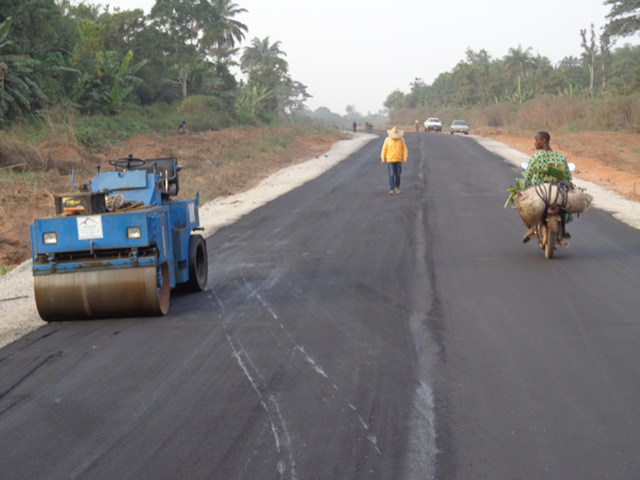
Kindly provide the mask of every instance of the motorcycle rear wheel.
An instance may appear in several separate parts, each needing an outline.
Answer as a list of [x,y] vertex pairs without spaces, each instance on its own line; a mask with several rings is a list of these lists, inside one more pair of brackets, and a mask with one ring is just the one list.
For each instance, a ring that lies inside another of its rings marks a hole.
[[552,259],[554,254],[556,239],[557,232],[553,230],[550,230],[545,226],[542,227],[546,229],[545,258],[548,259]]

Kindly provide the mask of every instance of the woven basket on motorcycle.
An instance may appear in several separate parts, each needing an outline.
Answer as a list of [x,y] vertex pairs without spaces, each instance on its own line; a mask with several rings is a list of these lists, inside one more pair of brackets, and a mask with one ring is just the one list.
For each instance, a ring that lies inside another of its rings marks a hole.
[[547,207],[555,204],[567,213],[580,213],[585,211],[591,203],[593,197],[574,187],[571,183],[565,181],[540,184],[533,186],[523,191],[516,193],[514,198],[515,204],[522,219],[526,226],[530,227],[538,223],[542,218]]

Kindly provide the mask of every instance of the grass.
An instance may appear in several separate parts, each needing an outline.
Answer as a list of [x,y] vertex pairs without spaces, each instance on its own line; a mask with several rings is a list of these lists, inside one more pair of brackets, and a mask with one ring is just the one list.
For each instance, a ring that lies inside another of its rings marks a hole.
[[[40,154],[38,145],[43,142],[64,142],[81,147],[88,153],[99,153],[102,147],[119,143],[132,136],[155,134],[162,137],[175,134],[181,121],[186,121],[187,127],[191,133],[220,130],[231,126],[242,127],[239,122],[256,124],[256,119],[245,115],[234,119],[227,111],[222,101],[214,97],[192,96],[179,103],[171,105],[161,104],[145,107],[134,107],[118,115],[112,116],[97,115],[85,116],[78,114],[73,108],[60,106],[38,112],[36,120],[27,124],[15,124],[9,131],[0,131],[0,175],[7,169],[23,168],[33,171],[57,167]],[[270,127],[260,127],[261,134],[258,140],[249,145],[243,145],[233,154],[242,159],[252,158],[257,153],[274,153],[286,148],[296,135],[302,136],[336,134],[334,129],[304,124],[293,129]]]
[[28,190],[32,190],[49,181],[49,176],[46,171],[36,170],[18,169],[20,170],[4,170],[0,171],[0,190],[7,188],[20,190],[22,188]]
[[[143,107],[134,107],[115,116],[95,115],[89,116],[81,115],[71,107],[59,106],[37,112],[36,121],[26,124],[15,124],[9,132],[0,132],[0,140],[9,141],[9,138],[21,145],[32,145],[43,141],[62,140],[95,151],[102,145],[117,143],[129,137],[154,133],[161,136],[176,133],[180,123],[185,120],[190,132],[217,130],[236,125],[241,121],[252,122],[253,118],[234,119],[219,99],[214,97],[194,96],[186,99],[182,102],[170,105],[160,104]],[[0,151],[5,152],[4,145],[0,144]],[[4,164],[0,156],[0,167]]]
[[564,132],[567,133],[579,133],[581,130],[578,126],[572,123],[573,124],[566,125],[563,129]]

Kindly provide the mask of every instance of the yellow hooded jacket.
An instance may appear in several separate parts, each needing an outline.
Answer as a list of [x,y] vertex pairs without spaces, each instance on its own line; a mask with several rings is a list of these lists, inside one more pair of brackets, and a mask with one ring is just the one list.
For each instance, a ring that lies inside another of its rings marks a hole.
[[391,137],[387,137],[384,143],[381,154],[381,158],[384,163],[385,160],[389,163],[405,161],[407,160],[408,152],[404,139],[392,139]]

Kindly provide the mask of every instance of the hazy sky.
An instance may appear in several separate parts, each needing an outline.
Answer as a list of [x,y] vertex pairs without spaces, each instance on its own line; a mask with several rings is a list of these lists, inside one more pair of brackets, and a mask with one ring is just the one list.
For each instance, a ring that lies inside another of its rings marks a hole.
[[[428,85],[442,72],[449,71],[464,58],[467,47],[477,50],[484,49],[495,58],[503,58],[511,47],[532,47],[533,53],[548,56],[554,65],[566,56],[581,56],[579,30],[594,24],[598,33],[611,7],[603,5],[603,0],[459,0],[437,1],[328,0],[313,2],[301,0],[235,0],[235,4],[249,11],[235,18],[248,26],[248,33],[242,46],[247,46],[251,39],[269,37],[272,42],[279,41],[289,63],[291,77],[307,86],[308,91],[313,97],[306,103],[312,110],[324,105],[336,113],[344,114],[347,105],[353,105],[363,114],[380,110],[389,93],[398,88],[406,94],[415,78],[422,78]],[[148,14],[156,0],[88,0],[94,4],[102,4],[129,10],[140,7]],[[638,44],[638,36],[618,40],[617,46],[627,43]]]

